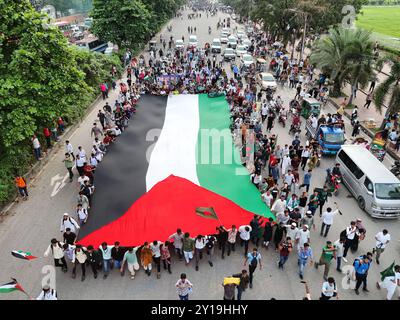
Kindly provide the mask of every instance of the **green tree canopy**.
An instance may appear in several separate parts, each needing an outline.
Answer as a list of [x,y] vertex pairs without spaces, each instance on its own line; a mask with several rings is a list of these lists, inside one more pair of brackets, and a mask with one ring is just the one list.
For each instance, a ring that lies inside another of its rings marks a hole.
[[100,37],[103,40],[115,43],[121,48],[137,48],[145,41],[150,29],[150,24],[151,14],[144,4],[138,0],[94,0],[91,15],[94,20],[92,28],[93,33]]

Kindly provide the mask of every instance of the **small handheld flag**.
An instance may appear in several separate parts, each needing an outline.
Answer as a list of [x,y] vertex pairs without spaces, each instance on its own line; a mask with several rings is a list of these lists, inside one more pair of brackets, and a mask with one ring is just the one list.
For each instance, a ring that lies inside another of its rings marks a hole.
[[26,252],[21,250],[14,250],[10,253],[15,257],[21,259],[28,260],[32,260],[38,258],[35,256],[31,255],[31,253],[30,252]]
[[395,275],[394,266],[395,266],[395,262],[393,262],[389,267],[384,270],[385,271],[380,272],[381,276],[381,281],[383,281],[386,277],[393,276]]
[[22,292],[26,294],[26,293],[22,287],[20,285],[16,279],[12,278],[10,278],[14,281],[1,285],[0,288],[0,293],[9,293],[13,291],[17,291],[17,290]]

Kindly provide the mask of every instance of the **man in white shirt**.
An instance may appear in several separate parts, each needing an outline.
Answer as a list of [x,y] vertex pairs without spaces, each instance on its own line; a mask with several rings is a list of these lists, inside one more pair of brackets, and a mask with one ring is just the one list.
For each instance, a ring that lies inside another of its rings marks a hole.
[[202,259],[203,255],[203,253],[206,243],[206,241],[204,237],[200,235],[198,235],[195,241],[195,253],[196,271],[200,270],[199,269],[199,260]]
[[384,229],[384,230],[380,232],[375,235],[376,244],[374,250],[373,248],[373,253],[376,253],[376,262],[377,264],[381,263],[379,261],[380,255],[384,252],[386,245],[390,242],[391,238],[390,233],[389,235],[388,230]]
[[267,191],[261,196],[263,201],[264,201],[269,208],[271,208],[271,204],[273,197],[271,194],[271,193],[269,190]]
[[299,229],[298,236],[298,251],[300,251],[303,247],[304,249],[304,244],[307,243],[309,244],[310,242],[310,232],[307,225],[304,225],[300,231]]
[[330,277],[329,276],[328,281],[324,282],[322,286],[322,291],[320,300],[330,300],[331,298],[336,296],[338,300],[337,289],[336,284],[334,278]]
[[262,122],[264,122],[267,117],[269,113],[269,109],[267,104],[265,103],[262,107],[261,112]]
[[73,153],[74,152],[73,145],[69,142],[71,141],[67,140],[66,140],[65,144],[66,142],[65,149],[66,153],[70,154],[70,155],[74,161],[75,159],[75,157]]
[[241,240],[241,245],[242,247],[244,243],[245,249],[245,256],[247,256],[248,250],[248,246],[250,238],[250,234],[252,230],[252,227],[249,225],[242,225],[244,226],[240,226],[238,230],[239,232],[239,236]]
[[[83,170],[84,166],[85,160],[80,158],[80,157],[78,153],[75,159],[76,167],[76,168],[80,176],[82,176],[84,173],[84,168]],[[78,180],[79,182],[79,177]],[[83,182],[82,183],[83,185]]]
[[283,213],[286,207],[287,203],[285,199],[285,196],[281,196],[280,199],[277,199],[272,206],[271,211],[277,214],[282,213]]
[[106,279],[108,276],[110,269],[111,262],[112,258],[111,253],[114,246],[110,245],[106,245],[108,244],[105,242],[104,242],[99,246],[99,250],[102,255],[103,263],[103,273],[104,271],[103,279]]
[[355,235],[358,234],[359,234],[357,230],[356,223],[355,221],[351,221],[351,225],[345,229],[346,242],[345,242],[344,246],[343,261],[347,263],[347,259],[346,258],[348,250],[352,245],[354,240],[355,240]]
[[394,270],[395,274],[393,276],[389,276],[385,277],[383,281],[379,282],[376,283],[378,289],[384,288],[387,289],[387,295],[386,300],[391,300],[395,292],[397,287],[400,286],[400,266],[396,265],[395,267],[394,265]]
[[288,186],[290,191],[292,185],[294,181],[294,176],[291,170],[288,170],[288,172],[285,176],[284,174],[284,184],[285,182]]
[[79,146],[78,149],[78,153],[81,159],[85,161],[86,162],[87,162],[86,151],[81,147],[83,146]]
[[153,254],[153,260],[156,265],[157,269],[157,279],[160,279],[161,263],[161,252],[160,247],[163,242],[155,240],[154,242],[150,244],[150,248]]
[[172,234],[168,239],[173,239],[173,245],[177,254],[178,254],[180,262],[181,261],[183,260],[183,241],[184,235],[180,228],[178,228],[176,233]]
[[286,237],[290,237],[294,243],[298,243],[297,242],[299,238],[299,230],[296,223],[293,223],[289,225],[285,225],[286,231]]
[[80,188],[85,185],[86,180],[87,181],[90,181],[89,177],[88,177],[82,173],[78,179],[77,182],[78,180],[78,184],[79,188]]
[[60,230],[63,234],[67,230],[65,229],[70,228],[71,232],[77,234],[77,231],[80,227],[76,220],[71,217],[70,217],[68,213],[64,213],[63,217],[62,217],[60,226]]
[[301,159],[301,165],[303,172],[305,169],[305,167],[310,156],[310,151],[308,146],[307,145],[303,151],[302,150]]
[[44,285],[41,292],[37,298],[35,299],[38,300],[57,300],[57,296],[56,291],[57,290],[51,289],[49,285]]
[[[339,209],[338,208],[334,211],[333,212],[332,208],[328,207],[326,211],[322,214],[322,223],[320,235],[326,237],[327,237],[329,231],[333,223],[333,219],[336,214],[339,213]],[[325,233],[324,231],[325,229]]]
[[336,270],[340,272],[342,272],[341,267],[341,262],[343,255],[345,239],[343,238],[339,239],[334,243],[334,246],[336,250],[336,256],[337,266]]

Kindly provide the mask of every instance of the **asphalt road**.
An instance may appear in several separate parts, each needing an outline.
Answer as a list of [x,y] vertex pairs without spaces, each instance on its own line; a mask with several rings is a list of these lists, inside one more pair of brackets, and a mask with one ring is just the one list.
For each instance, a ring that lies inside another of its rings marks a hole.
[[[53,264],[52,259],[48,258],[27,261],[11,258],[10,251],[16,249],[29,251],[34,255],[42,257],[52,237],[60,238],[59,225],[63,212],[73,212],[78,188],[76,180],[72,183],[68,182],[56,192],[57,175],[64,177],[66,171],[62,162],[64,150],[62,148],[29,186],[30,196],[29,201],[20,203],[12,207],[9,213],[0,224],[0,282],[5,283],[12,277],[16,278],[29,294],[36,298],[41,289],[42,267]],[[242,249],[238,249],[234,254],[224,260],[217,257],[212,269],[204,258],[197,273],[192,262],[187,268],[183,262],[173,261],[172,276],[162,270],[162,278],[158,280],[154,273],[149,279],[141,269],[134,280],[130,280],[127,274],[123,279],[116,270],[104,281],[101,276],[95,280],[89,269],[85,282],[80,282],[80,269],[76,279],[71,279],[71,273],[66,274],[56,270],[56,288],[60,299],[143,299],[147,300],[160,299],[178,299],[174,285],[182,272],[186,273],[194,288],[191,299],[222,299],[223,291],[221,284],[224,277],[241,271],[243,267]],[[361,217],[367,230],[367,238],[360,244],[358,253],[362,254],[371,250],[375,243],[373,236],[384,228],[388,229],[392,237],[392,241],[382,256],[380,267],[373,263],[368,279],[370,293],[361,292],[359,296],[341,284],[346,275],[338,273],[332,263],[331,274],[337,280],[340,299],[352,300],[367,299],[385,299],[385,291],[379,291],[374,287],[380,272],[394,260],[399,260],[399,241],[400,232],[398,220],[382,220],[372,219],[359,209],[356,202],[344,187],[336,199],[344,216],[337,216],[327,239],[319,236],[320,218],[316,217],[317,231],[311,233],[311,245],[318,260],[326,240],[337,240],[341,231],[354,219]],[[293,253],[282,272],[277,266],[278,255],[272,248],[267,251],[263,247],[261,251],[263,258],[263,269],[255,271],[254,288],[243,293],[243,300],[258,299],[301,299],[304,295],[304,287],[300,282],[297,272],[297,258]],[[173,19],[171,23],[173,27],[172,33],[176,39],[184,36],[186,41],[189,37],[187,30],[188,25],[196,27],[198,39],[201,45],[219,36],[216,26],[219,17],[226,18],[221,12],[215,17],[207,19],[203,12],[201,19],[187,20],[187,12],[184,12],[184,19]],[[98,110],[105,104],[101,101],[98,107],[92,111],[70,139],[75,149],[81,144],[89,153],[91,144],[90,130]],[[312,297],[317,298],[320,294],[323,271],[308,266],[305,272],[305,280],[309,281]],[[333,166],[334,158],[324,158],[319,169],[315,170],[311,187],[321,187],[325,177],[325,170]],[[292,141],[287,132],[289,128],[276,124],[274,131],[279,137],[278,143],[283,145]],[[279,88],[278,94],[284,99],[286,106],[296,93],[287,88]],[[0,299],[27,299],[21,292],[15,292],[7,295],[1,295]],[[326,105],[324,113],[335,111],[332,106]],[[113,92],[108,100],[110,104],[115,100],[116,92]],[[348,258],[350,266],[354,255],[349,252]],[[208,25],[212,25],[212,34],[208,35]],[[164,38],[172,35],[164,29]],[[305,142],[303,128],[302,139]]]

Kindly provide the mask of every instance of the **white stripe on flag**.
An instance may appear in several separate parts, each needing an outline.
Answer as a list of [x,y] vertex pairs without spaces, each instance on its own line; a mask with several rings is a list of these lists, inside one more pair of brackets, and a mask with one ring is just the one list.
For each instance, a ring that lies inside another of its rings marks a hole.
[[146,177],[146,187],[148,191],[157,183],[172,175],[178,176],[189,180],[198,185],[199,184],[196,167],[196,149],[199,126],[199,104],[197,95],[175,95],[168,97],[164,124],[159,138],[151,154],[150,160]]

